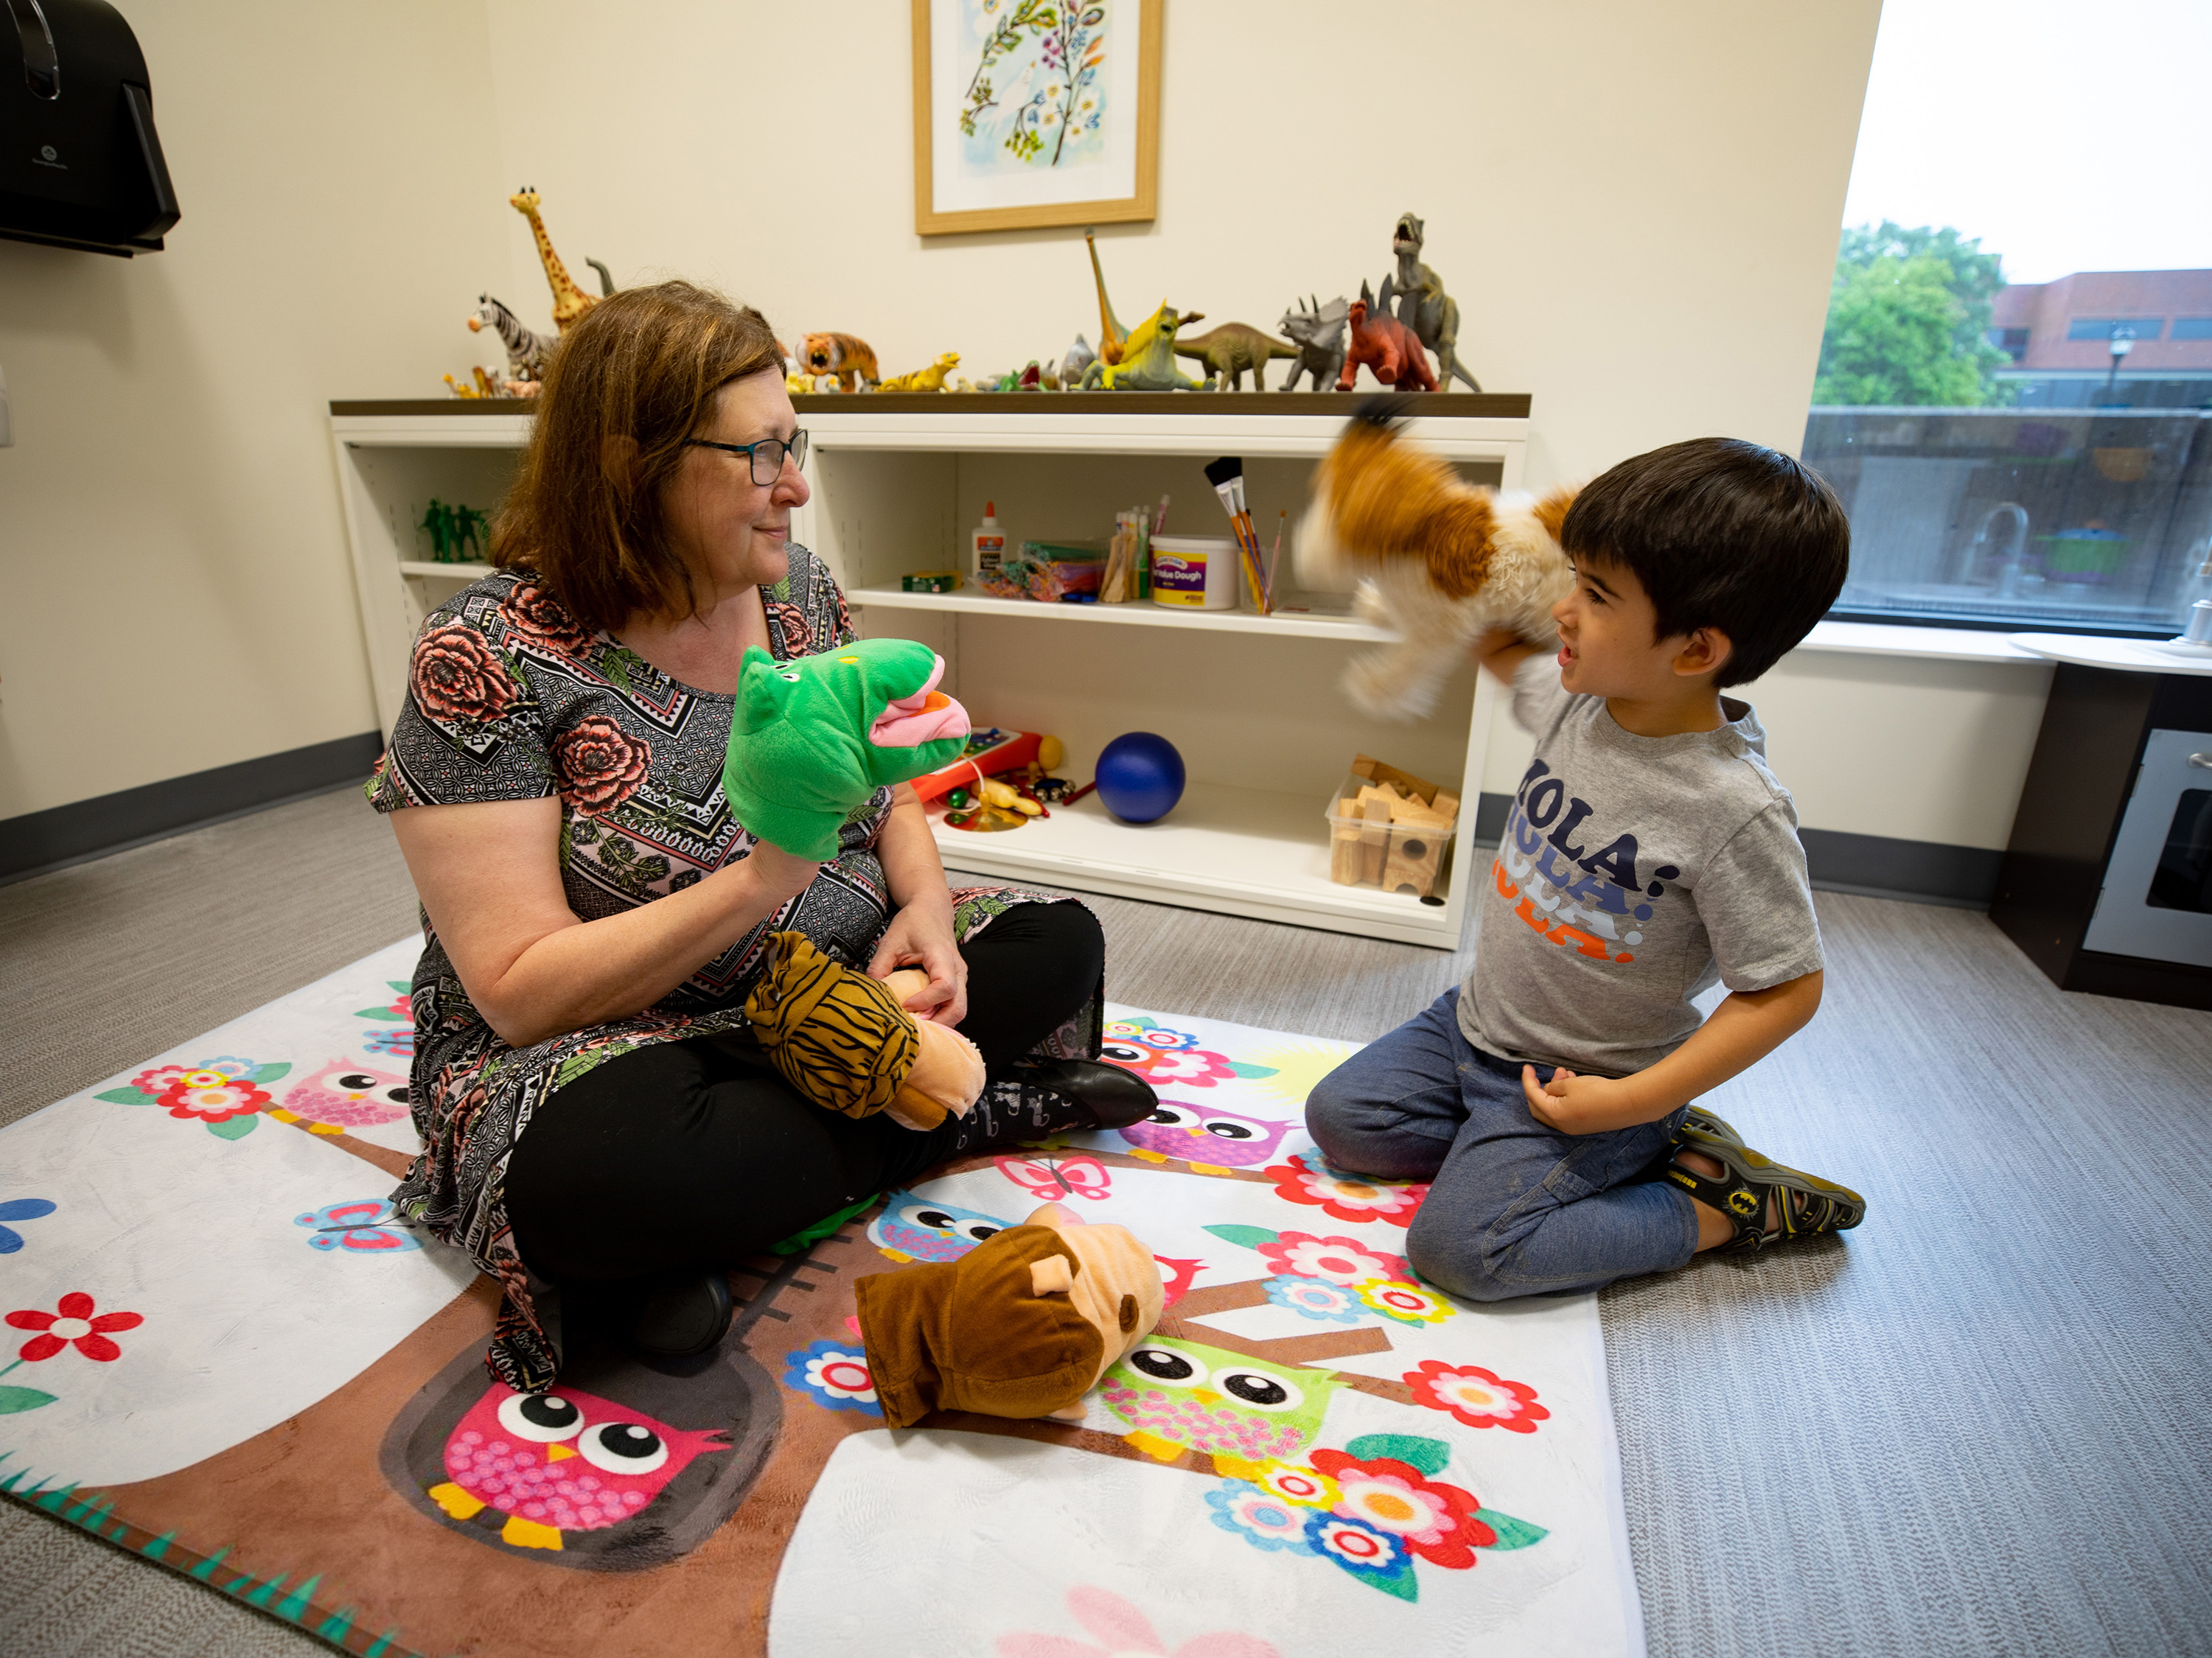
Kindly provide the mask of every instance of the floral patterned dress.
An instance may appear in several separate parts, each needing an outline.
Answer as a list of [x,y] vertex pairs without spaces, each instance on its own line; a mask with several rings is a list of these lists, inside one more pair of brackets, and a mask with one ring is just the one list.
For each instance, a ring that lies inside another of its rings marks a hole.
[[[607,635],[586,630],[526,569],[489,575],[458,592],[427,618],[415,647],[407,696],[367,794],[375,808],[559,797],[559,862],[566,902],[581,920],[608,917],[688,887],[748,852],[755,839],[732,817],[720,784],[734,700],[673,681]],[[807,888],[646,1011],[516,1048],[501,1042],[471,1003],[428,919],[411,993],[416,1044],[410,1089],[414,1121],[425,1147],[392,1198],[402,1216],[466,1251],[506,1291],[487,1365],[510,1387],[532,1391],[551,1384],[558,1360],[533,1309],[529,1274],[514,1246],[503,1194],[511,1148],[552,1092],[607,1060],[654,1044],[743,1029],[742,1005],[774,931],[797,928],[828,955],[857,967],[869,961],[894,906],[874,846],[891,806],[890,791],[880,789],[842,826],[839,852]],[[787,579],[762,591],[773,653],[779,660],[834,648],[857,638],[839,586],[809,550],[793,544]],[[1016,887],[955,890],[955,933],[964,941],[1017,903],[1066,902]],[[1103,1002],[1097,993],[1040,1048],[1057,1058],[1096,1056]]]

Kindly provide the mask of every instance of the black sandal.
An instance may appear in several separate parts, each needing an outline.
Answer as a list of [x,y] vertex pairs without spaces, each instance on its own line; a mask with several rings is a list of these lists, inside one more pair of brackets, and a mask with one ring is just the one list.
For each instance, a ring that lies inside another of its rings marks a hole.
[[[1744,1145],[1726,1123],[1705,1113],[1692,1113],[1676,1136],[1679,1147],[1710,1157],[1723,1164],[1729,1178],[1713,1178],[1670,1162],[1664,1176],[1684,1188],[1693,1199],[1721,1212],[1734,1223],[1735,1235],[1724,1249],[1750,1249],[1856,1227],[1864,1217],[1866,1199],[1848,1187],[1773,1162]],[[1771,1198],[1774,1223],[1771,1230],[1762,1224]]]

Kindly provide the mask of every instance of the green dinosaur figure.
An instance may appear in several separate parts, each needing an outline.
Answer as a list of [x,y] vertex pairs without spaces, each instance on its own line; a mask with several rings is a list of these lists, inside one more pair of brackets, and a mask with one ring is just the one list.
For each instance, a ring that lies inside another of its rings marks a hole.
[[745,652],[722,780],[725,793],[738,821],[757,836],[799,857],[827,860],[840,850],[840,828],[880,787],[912,779],[950,762],[961,753],[970,724],[962,706],[935,689],[945,665],[931,648],[913,641],[869,639],[824,653],[780,662],[757,647]]
[[1202,336],[1176,342],[1172,349],[1176,356],[1200,359],[1207,365],[1207,382],[1218,388],[1241,392],[1243,374],[1249,369],[1255,376],[1256,390],[1265,391],[1267,366],[1271,360],[1279,358],[1299,359],[1300,350],[1247,325],[1233,322],[1221,325]]
[[1123,359],[1113,365],[1095,360],[1085,372],[1081,386],[1084,390],[1101,389],[1159,392],[1200,389],[1200,382],[1182,374],[1175,363],[1175,340],[1178,328],[1202,319],[1202,313],[1192,313],[1178,316],[1171,304],[1164,301],[1158,311],[1128,334]]

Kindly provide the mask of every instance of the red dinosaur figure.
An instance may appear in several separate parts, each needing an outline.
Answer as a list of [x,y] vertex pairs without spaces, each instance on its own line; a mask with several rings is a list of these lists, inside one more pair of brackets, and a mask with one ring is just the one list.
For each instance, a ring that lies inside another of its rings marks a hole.
[[1352,391],[1360,365],[1367,365],[1380,383],[1403,390],[1436,391],[1438,384],[1420,343],[1406,325],[1387,315],[1371,317],[1374,299],[1367,284],[1363,282],[1360,299],[1352,302],[1348,310],[1349,334],[1342,370],[1336,390]]

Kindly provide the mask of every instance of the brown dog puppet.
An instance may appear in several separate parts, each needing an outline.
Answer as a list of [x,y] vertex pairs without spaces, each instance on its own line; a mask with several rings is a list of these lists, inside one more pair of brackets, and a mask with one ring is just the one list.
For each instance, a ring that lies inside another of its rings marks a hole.
[[1164,1310],[1163,1284],[1152,1251],[1121,1226],[1086,1224],[1060,1204],[1048,1203],[957,1260],[857,1279],[859,1318],[867,1363],[888,1426],[906,1428],[939,1408],[1012,1418],[1083,1419],[1082,1399],[1103,1373],[1153,1330]]

